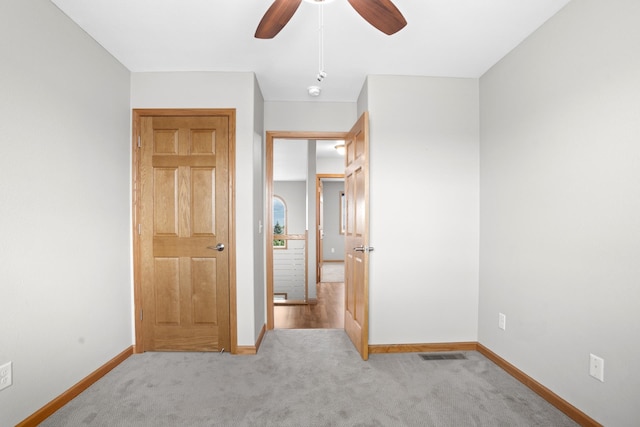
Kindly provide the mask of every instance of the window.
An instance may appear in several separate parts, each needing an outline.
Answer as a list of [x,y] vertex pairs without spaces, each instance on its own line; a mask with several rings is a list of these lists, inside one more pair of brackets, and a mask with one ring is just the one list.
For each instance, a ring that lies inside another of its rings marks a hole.
[[[273,196],[273,222],[274,226],[273,233],[275,235],[281,235],[286,234],[286,205],[284,201],[281,197],[277,196]],[[273,248],[286,248],[286,240],[282,239],[273,239]]]

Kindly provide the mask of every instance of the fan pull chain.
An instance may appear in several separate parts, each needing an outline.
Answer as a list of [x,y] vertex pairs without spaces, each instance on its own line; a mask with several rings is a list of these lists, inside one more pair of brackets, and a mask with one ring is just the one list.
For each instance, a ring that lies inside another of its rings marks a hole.
[[319,6],[319,71],[317,77],[318,82],[322,82],[326,76],[326,72],[324,70],[324,36],[323,38],[324,32],[324,22],[323,9],[324,7],[321,3]]

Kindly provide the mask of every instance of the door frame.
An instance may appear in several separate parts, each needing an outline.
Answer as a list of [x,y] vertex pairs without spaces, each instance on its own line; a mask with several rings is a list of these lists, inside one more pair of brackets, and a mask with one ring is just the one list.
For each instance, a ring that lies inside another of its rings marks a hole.
[[273,175],[274,171],[273,160],[273,145],[275,139],[304,140],[344,140],[349,132],[324,132],[302,131],[266,131],[266,157],[265,161],[266,171],[265,181],[266,193],[265,195],[266,199],[265,207],[266,211],[266,231],[265,235],[266,255],[266,288],[267,310],[267,330],[274,330],[274,309],[273,294],[274,290],[273,275],[273,248],[272,244],[273,226],[273,212],[272,199],[274,194],[273,187]]
[[236,282],[236,255],[235,196],[236,120],[236,109],[132,109],[132,234],[133,240],[132,245],[134,298],[135,340],[134,353],[141,353],[145,351],[144,347],[142,317],[142,297],[140,247],[139,231],[140,201],[140,122],[143,117],[156,116],[227,116],[229,120],[229,161],[228,165],[229,187],[229,201],[228,212],[229,240],[228,244],[229,256],[229,321],[230,353],[237,354],[237,317]]

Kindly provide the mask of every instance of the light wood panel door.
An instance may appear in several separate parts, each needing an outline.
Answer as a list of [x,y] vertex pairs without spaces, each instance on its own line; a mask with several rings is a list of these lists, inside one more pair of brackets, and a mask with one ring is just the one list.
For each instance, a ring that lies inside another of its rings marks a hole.
[[346,167],[345,174],[346,225],[345,238],[345,330],[364,360],[368,360],[369,304],[369,279],[368,275],[369,265],[369,185],[368,157],[369,153],[368,128],[368,113],[364,112],[349,133],[345,143],[346,147],[345,160]]
[[142,291],[142,314],[143,343],[145,351],[218,351],[230,348],[229,287],[229,117],[222,116],[162,116],[140,117],[140,203],[139,216],[140,279]]

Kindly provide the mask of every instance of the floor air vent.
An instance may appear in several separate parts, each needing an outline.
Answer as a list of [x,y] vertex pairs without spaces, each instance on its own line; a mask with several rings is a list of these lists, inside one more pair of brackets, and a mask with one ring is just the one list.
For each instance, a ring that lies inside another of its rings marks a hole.
[[418,354],[422,359],[426,361],[443,360],[462,360],[467,359],[465,355],[461,353],[456,353],[438,354],[434,353],[432,354]]

